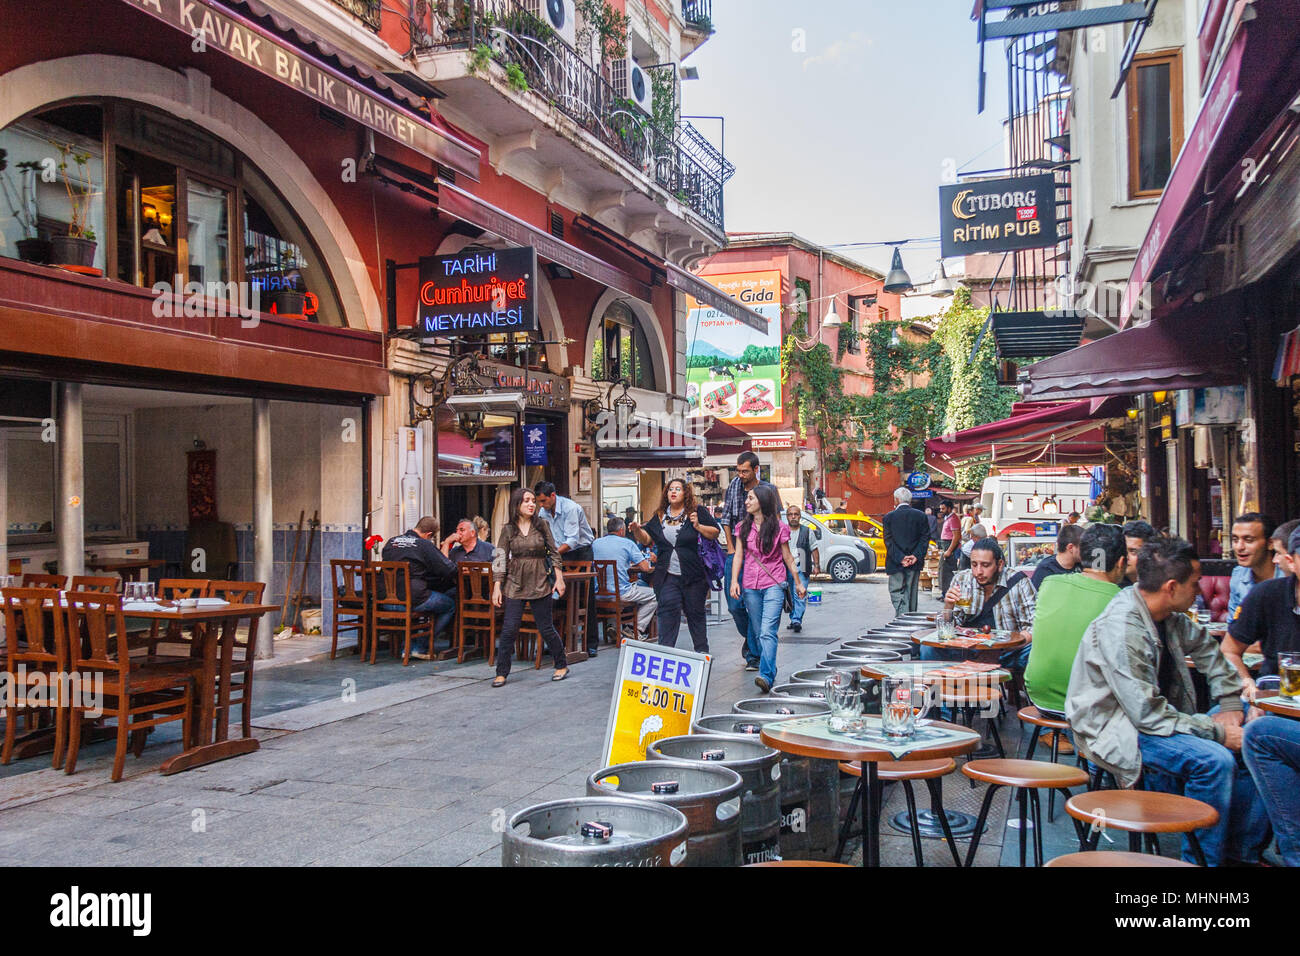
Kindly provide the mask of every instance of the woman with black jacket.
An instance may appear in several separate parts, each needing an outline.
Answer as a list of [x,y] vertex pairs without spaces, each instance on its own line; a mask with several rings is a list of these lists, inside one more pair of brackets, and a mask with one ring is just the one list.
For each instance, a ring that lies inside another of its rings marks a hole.
[[640,543],[655,546],[657,554],[652,583],[658,602],[657,625],[659,643],[666,646],[676,646],[681,617],[685,615],[696,653],[707,653],[706,606],[709,587],[708,576],[699,552],[700,536],[715,541],[722,530],[706,508],[697,506],[692,486],[681,479],[672,479],[665,487],[658,510],[644,526],[633,524],[628,527]]

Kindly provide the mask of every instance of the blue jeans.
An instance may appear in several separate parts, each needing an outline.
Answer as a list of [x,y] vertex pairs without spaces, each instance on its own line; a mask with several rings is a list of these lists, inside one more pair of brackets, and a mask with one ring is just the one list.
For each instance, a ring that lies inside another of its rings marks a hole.
[[1289,867],[1300,867],[1300,723],[1285,717],[1267,715],[1249,722],[1245,727],[1242,753],[1270,818],[1284,863]]
[[[791,624],[801,623],[805,613],[807,605],[806,597],[800,598],[794,586],[794,581],[787,577],[787,586],[793,605],[790,615]],[[809,575],[803,572],[798,572],[799,582],[805,587],[805,593],[809,583]]]
[[760,589],[743,589],[741,593],[751,628],[748,638],[749,642],[760,649],[759,675],[773,687],[776,681],[777,632],[780,624],[786,587],[783,583]]
[[731,579],[734,555],[726,554],[724,565],[724,591],[728,610],[732,617],[738,632],[745,640],[741,647],[742,655],[749,664],[757,664],[760,658],[760,650],[757,644],[751,642],[749,634],[750,628],[750,618],[743,598],[737,599],[731,597]]
[[435,620],[434,636],[440,635],[447,629],[455,615],[456,607],[456,600],[447,594],[435,591],[421,604],[414,609],[417,613],[433,615]]
[[[1148,789],[1176,792],[1211,805],[1220,813],[1217,825],[1196,832],[1208,866],[1218,866],[1228,860],[1257,862],[1269,839],[1268,816],[1251,774],[1232,751],[1217,742],[1188,734],[1157,736],[1138,734],[1143,765],[1157,772],[1146,776]],[[1185,839],[1182,856],[1185,861],[1196,862]]]

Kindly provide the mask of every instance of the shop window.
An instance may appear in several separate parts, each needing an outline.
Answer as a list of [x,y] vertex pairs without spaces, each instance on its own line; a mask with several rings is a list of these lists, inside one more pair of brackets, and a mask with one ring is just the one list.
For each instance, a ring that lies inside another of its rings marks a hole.
[[620,302],[614,302],[607,308],[601,321],[598,334],[594,343],[591,361],[591,372],[593,380],[614,382],[625,379],[631,387],[654,389],[656,386],[648,338],[632,310]]
[[1129,189],[1129,198],[1158,197],[1165,187],[1177,156],[1182,147],[1183,127],[1182,57],[1179,51],[1136,56],[1127,85],[1127,106]]
[[0,171],[0,191],[3,195],[0,214],[0,255],[19,257],[19,240],[30,239],[48,240],[69,235],[74,222],[81,228],[83,238],[96,240],[92,266],[102,271],[105,267],[105,199],[103,149],[103,111],[99,106],[75,105],[49,110],[0,130],[0,149],[7,167]]
[[516,421],[514,417],[488,414],[457,414],[442,406],[437,413],[437,467],[440,480],[495,482],[518,480],[515,447]]

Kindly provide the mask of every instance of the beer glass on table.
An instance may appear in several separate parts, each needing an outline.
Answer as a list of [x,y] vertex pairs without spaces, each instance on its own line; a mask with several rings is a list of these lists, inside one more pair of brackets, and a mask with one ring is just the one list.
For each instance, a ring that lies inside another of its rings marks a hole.
[[939,698],[939,687],[934,684],[928,684],[912,676],[885,677],[882,683],[882,732],[886,737],[908,738],[915,733],[918,721],[922,720]]
[[1300,698],[1300,653],[1290,652],[1284,652],[1278,654],[1278,671],[1280,679],[1279,693],[1281,697],[1294,701]]
[[862,713],[862,691],[852,672],[839,670],[825,680],[825,698],[830,710],[827,720],[828,729],[833,733],[850,734],[861,732],[864,725]]

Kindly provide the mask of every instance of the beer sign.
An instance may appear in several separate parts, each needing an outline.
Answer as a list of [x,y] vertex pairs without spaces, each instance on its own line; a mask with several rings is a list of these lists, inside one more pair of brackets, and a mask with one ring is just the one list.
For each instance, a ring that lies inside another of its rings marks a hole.
[[639,641],[623,640],[621,647],[601,760],[605,766],[645,760],[647,748],[656,740],[689,734],[693,722],[701,716],[709,677],[711,658],[707,655]]
[[940,187],[941,255],[946,258],[978,253],[1014,251],[1055,246],[1058,241],[1055,175],[1050,173],[973,182]]

